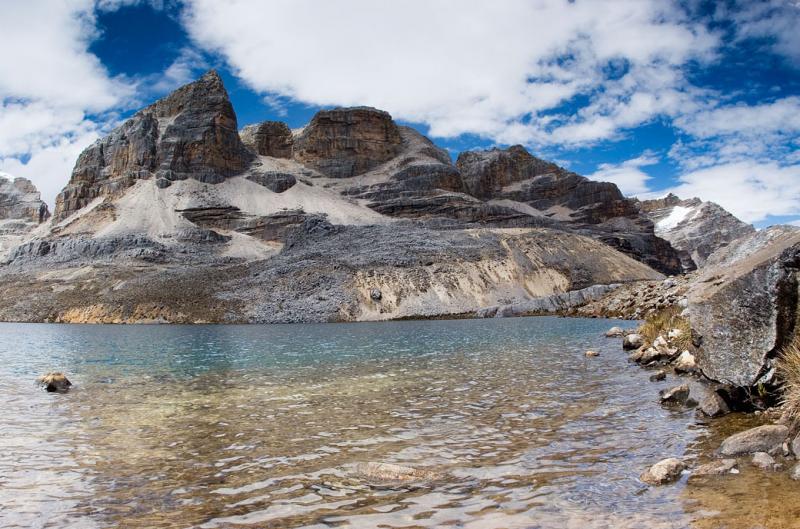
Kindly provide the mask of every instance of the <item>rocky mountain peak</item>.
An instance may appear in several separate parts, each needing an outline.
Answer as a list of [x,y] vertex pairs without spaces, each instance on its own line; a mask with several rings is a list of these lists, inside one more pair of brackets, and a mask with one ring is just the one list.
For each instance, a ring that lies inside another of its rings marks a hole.
[[296,160],[330,177],[337,178],[346,178],[365,173],[394,158],[401,152],[402,142],[400,131],[389,113],[369,107],[352,107],[324,110],[317,113],[295,141],[293,153]]
[[714,202],[705,202],[697,198],[681,199],[672,193],[663,198],[643,201],[639,202],[639,209],[654,223],[656,235],[670,241],[673,247],[685,253],[697,267],[704,265],[711,254],[725,247],[735,240],[755,232],[753,226],[743,222]]
[[38,224],[45,221],[50,215],[48,207],[41,199],[40,193],[30,180],[23,178],[14,178],[4,173],[0,173],[0,221],[14,220]]
[[56,199],[55,218],[65,218],[99,196],[111,195],[130,186],[138,179],[153,178],[176,180],[191,178],[210,183],[217,183],[244,170],[252,157],[239,138],[236,116],[221,78],[216,71],[211,70],[196,81],[179,88],[167,96],[138,112],[106,137],[96,142],[80,155],[68,184]]

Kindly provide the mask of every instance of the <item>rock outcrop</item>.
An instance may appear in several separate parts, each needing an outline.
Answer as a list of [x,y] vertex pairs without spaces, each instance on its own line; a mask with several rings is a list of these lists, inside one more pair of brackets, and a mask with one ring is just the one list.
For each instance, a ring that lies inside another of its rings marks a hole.
[[295,159],[327,176],[334,178],[347,178],[362,174],[390,160],[399,154],[402,142],[398,128],[388,113],[368,107],[357,107],[353,108],[340,108],[318,112],[294,142],[294,155]]
[[755,230],[752,225],[746,224],[714,202],[704,202],[697,198],[682,200],[672,193],[663,198],[639,202],[640,210],[654,223],[656,235],[669,241],[674,248],[685,253],[683,263],[684,270],[691,270],[694,266],[702,267],[711,254],[727,246],[736,239],[753,234]]
[[61,220],[84,207],[97,197],[111,195],[127,189],[138,179],[159,178],[172,181],[190,178],[209,183],[216,183],[245,170],[252,156],[239,139],[236,116],[221,79],[213,69],[196,81],[180,88],[165,98],[138,112],[108,136],[96,142],[80,155],[67,187],[56,198],[55,219]]
[[644,262],[663,273],[672,274],[681,272],[680,256],[667,242],[655,236],[652,223],[640,213],[635,201],[627,199],[613,183],[593,181],[533,156],[520,145],[508,148],[465,152],[460,155],[456,164],[463,177],[466,190],[473,195],[482,199],[517,204],[530,212],[560,222],[606,243]]
[[0,260],[5,256],[6,252],[22,242],[23,238],[39,225],[47,220],[50,216],[48,207],[41,199],[40,194],[36,188],[29,180],[22,178],[13,178],[0,172]]
[[773,360],[783,346],[790,343],[797,329],[800,288],[800,230],[786,227],[773,227],[743,239],[711,256],[702,274],[696,279],[688,297],[691,327],[696,332],[699,345],[696,357],[698,366],[706,376],[714,380],[740,386],[751,387],[760,382],[771,382],[773,375]]
[[294,138],[292,132],[284,122],[266,121],[261,123],[244,127],[240,133],[241,141],[256,154],[276,158],[292,158]]

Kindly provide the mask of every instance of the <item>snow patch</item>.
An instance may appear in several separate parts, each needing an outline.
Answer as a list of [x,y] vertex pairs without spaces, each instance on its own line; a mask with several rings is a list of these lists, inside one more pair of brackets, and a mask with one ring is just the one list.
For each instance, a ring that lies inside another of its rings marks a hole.
[[689,214],[694,209],[692,208],[680,206],[674,206],[669,215],[655,224],[656,232],[663,232],[671,230],[677,227],[680,223],[684,221]]

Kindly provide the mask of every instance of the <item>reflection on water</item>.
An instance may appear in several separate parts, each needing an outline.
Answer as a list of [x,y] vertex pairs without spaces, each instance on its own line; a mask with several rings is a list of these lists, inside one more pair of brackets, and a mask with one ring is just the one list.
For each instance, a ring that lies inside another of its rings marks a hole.
[[[664,409],[655,403],[659,385],[648,382],[646,372],[628,365],[617,342],[599,337],[615,321],[548,318],[439,321],[344,325],[153,327],[0,325],[0,527],[42,527],[221,528],[238,527],[373,528],[377,527],[564,528],[794,527],[784,505],[768,503],[771,489],[782,487],[783,499],[800,491],[795,483],[752,471],[716,482],[647,489],[636,478],[645,466],[670,455],[697,457],[705,446],[715,446],[721,433],[697,423],[692,412]],[[360,462],[396,463],[435,472],[439,479],[416,482],[378,482],[353,471]],[[53,368],[67,371],[77,388],[65,396],[35,390],[34,377]],[[584,350],[600,349],[601,358],[584,359]],[[774,506],[770,514],[752,514]]]

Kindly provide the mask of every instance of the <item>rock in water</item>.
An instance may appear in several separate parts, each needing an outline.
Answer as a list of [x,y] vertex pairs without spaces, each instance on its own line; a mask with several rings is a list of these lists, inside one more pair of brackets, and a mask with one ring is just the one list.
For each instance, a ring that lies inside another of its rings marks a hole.
[[623,349],[628,350],[638,349],[644,345],[644,338],[638,334],[633,333],[625,336],[623,340]]
[[395,157],[400,152],[402,141],[398,128],[387,112],[367,107],[341,108],[318,112],[294,143],[294,155],[295,159],[333,178],[347,178],[364,173]]
[[719,450],[720,454],[724,456],[735,456],[760,452],[773,453],[781,448],[788,435],[789,430],[786,426],[780,425],[764,425],[735,434],[724,440]]
[[68,391],[72,384],[62,372],[52,372],[38,378],[37,382],[49,392],[64,392]]
[[664,485],[676,481],[686,467],[682,461],[676,458],[668,458],[657,463],[641,474],[640,479],[643,482],[650,485]]
[[765,452],[757,452],[753,454],[752,461],[753,465],[764,470],[777,470],[779,467],[774,458]]
[[649,377],[649,380],[654,382],[656,381],[660,381],[665,380],[667,375],[666,371],[662,370],[660,370],[655,373]]
[[615,326],[608,330],[605,334],[606,337],[623,337],[624,335],[624,331],[621,327]]
[[688,351],[683,351],[679,357],[674,361],[673,367],[677,373],[690,373],[696,371],[697,367],[694,355],[693,355]]
[[736,459],[724,459],[721,461],[714,461],[700,466],[692,471],[692,477],[711,476],[722,475],[734,473],[738,473],[738,465]]
[[244,170],[253,156],[242,143],[238,135],[236,116],[218,72],[212,70],[196,81],[180,88],[168,96],[138,112],[108,136],[96,142],[81,153],[68,184],[56,199],[55,219],[59,220],[67,217],[99,196],[111,195],[133,185],[137,180],[155,177],[173,181],[191,178],[210,183],[217,183]]
[[428,470],[418,469],[406,466],[386,463],[369,462],[356,464],[355,473],[367,479],[378,481],[417,481],[432,480],[441,477],[436,473]]
[[688,402],[690,391],[688,384],[684,384],[679,386],[666,390],[660,392],[661,402],[665,404],[677,404],[679,405],[688,404]]
[[600,355],[600,353],[596,351],[590,350],[589,350],[584,353],[586,357],[596,357]]

